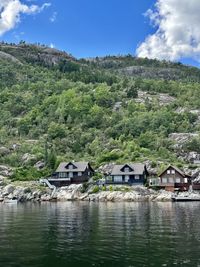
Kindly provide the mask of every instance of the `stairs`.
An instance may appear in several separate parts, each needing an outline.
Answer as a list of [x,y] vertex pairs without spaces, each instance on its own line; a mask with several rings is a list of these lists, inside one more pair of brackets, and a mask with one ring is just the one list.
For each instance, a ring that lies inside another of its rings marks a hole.
[[52,191],[53,189],[51,196],[53,198],[56,192],[56,186],[55,186],[51,184],[50,183],[47,179],[41,179],[38,181],[42,184],[43,184],[47,185]]

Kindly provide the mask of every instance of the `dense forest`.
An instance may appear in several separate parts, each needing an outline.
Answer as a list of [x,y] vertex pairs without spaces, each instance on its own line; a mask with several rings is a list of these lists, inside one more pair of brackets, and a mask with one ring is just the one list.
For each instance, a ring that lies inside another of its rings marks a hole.
[[[0,163],[14,168],[13,179],[36,179],[52,172],[60,161],[79,160],[89,160],[96,168],[108,162],[143,162],[150,160],[153,167],[158,161],[164,164],[174,163],[180,166],[190,163],[179,155],[193,151],[200,153],[200,140],[199,136],[200,128],[200,69],[170,62],[136,58],[130,55],[124,56],[108,56],[104,58],[82,59],[78,60],[66,53],[37,44],[27,44],[22,41],[19,45],[0,43]],[[179,147],[170,136],[173,133],[191,133],[195,135]],[[39,170],[34,166],[39,161],[44,162],[45,166]]]

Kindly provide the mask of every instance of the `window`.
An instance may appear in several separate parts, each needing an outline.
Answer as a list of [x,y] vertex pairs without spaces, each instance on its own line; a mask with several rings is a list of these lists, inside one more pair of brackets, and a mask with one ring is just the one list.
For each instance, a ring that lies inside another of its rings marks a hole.
[[181,183],[181,179],[180,178],[176,178],[176,183]]
[[172,172],[169,170],[167,170],[167,174],[170,174]]
[[88,176],[90,176],[90,171],[88,171]]
[[72,178],[73,177],[73,173],[71,172],[69,172],[69,178]]
[[184,183],[188,183],[188,179],[186,178],[184,178]]
[[174,179],[173,178],[169,178],[169,183],[174,183]]
[[167,178],[162,178],[162,183],[167,184],[168,181]]
[[135,180],[139,180],[140,178],[140,176],[139,175],[135,175]]
[[114,176],[114,182],[122,182],[122,176]]
[[175,174],[175,170],[171,170],[171,174]]
[[67,178],[67,173],[62,172],[60,173],[59,174],[59,178]]
[[78,172],[78,176],[82,176],[82,172]]
[[125,182],[128,182],[129,180],[129,175],[125,175]]
[[72,170],[73,169],[73,165],[71,163],[68,167],[68,169]]
[[129,172],[129,167],[127,167],[123,170],[126,172]]

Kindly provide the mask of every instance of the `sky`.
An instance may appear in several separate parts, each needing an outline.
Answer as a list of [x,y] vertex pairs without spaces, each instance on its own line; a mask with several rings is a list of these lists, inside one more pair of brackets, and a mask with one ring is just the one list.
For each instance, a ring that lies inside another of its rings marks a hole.
[[110,0],[0,0],[0,40],[2,41],[18,43],[21,39],[29,43],[41,43],[67,52],[78,58],[109,55],[130,54],[142,57],[162,59],[176,61],[180,61],[187,64],[199,66],[200,60],[200,0]]

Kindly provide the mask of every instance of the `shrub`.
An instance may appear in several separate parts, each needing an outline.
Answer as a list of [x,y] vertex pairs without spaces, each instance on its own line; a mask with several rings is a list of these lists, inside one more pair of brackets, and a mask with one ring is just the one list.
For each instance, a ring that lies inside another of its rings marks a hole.
[[113,186],[111,184],[109,187],[110,192],[111,191],[113,191]]
[[88,183],[86,182],[82,184],[82,186],[81,193],[85,193],[87,191],[88,187]]
[[99,191],[99,186],[95,186],[92,191],[92,193],[98,193]]
[[102,186],[102,191],[106,191],[106,186]]

